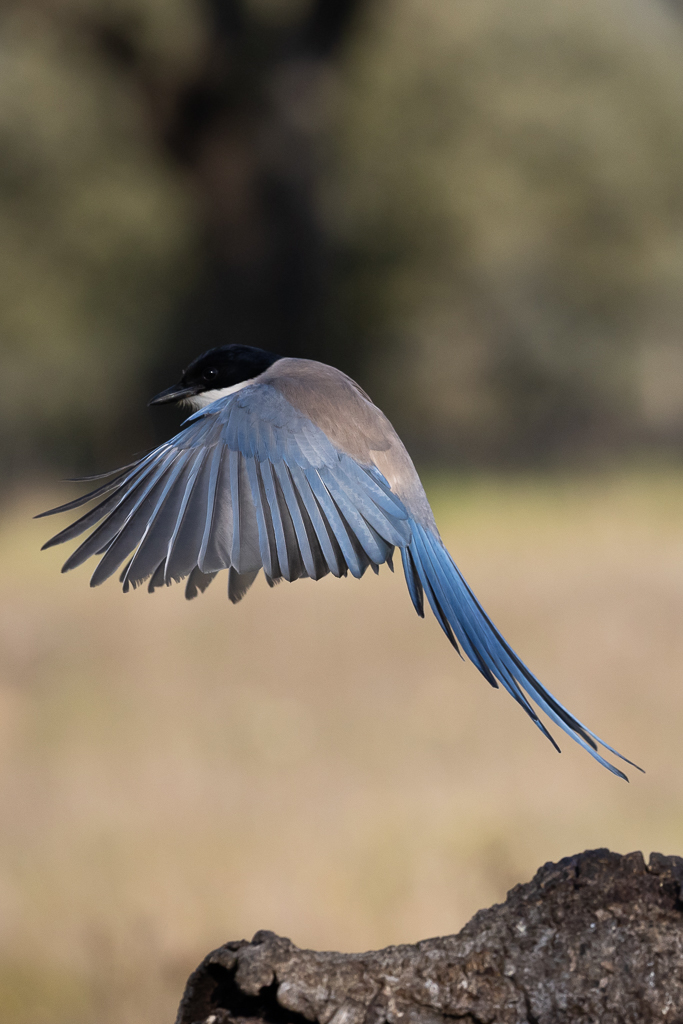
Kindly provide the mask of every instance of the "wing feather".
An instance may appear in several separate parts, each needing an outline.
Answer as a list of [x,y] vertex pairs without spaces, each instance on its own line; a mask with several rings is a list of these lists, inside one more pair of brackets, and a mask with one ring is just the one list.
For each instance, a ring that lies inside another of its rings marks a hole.
[[[51,538],[43,545],[42,550],[49,548],[75,538],[97,523],[115,509],[140,485],[152,474],[160,462],[152,463],[145,459],[145,464],[126,476],[111,495],[67,527]],[[45,514],[52,514],[68,507],[66,505]],[[96,492],[91,492],[79,505],[90,499]],[[165,450],[160,453],[160,459],[164,458]]]
[[[154,465],[150,473],[146,474],[125,493],[119,497],[112,509],[105,512],[105,517],[100,524],[76,549],[64,564],[61,571],[66,572],[80,565],[92,555],[100,553],[110,545],[129,519],[142,507],[154,508],[154,493],[158,488],[161,480],[178,455],[172,451],[164,454],[159,463]],[[69,539],[63,535],[58,542]],[[93,525],[94,519],[86,525]]]
[[61,505],[42,512],[34,517],[37,519],[72,510],[81,506],[94,499],[115,489],[126,477],[126,473],[122,473],[101,486],[88,493]]
[[230,474],[230,483],[233,513],[233,527],[231,557],[232,564],[238,573],[249,573],[260,568],[261,562],[257,519],[248,478],[245,456],[240,452],[231,450],[229,454]]
[[178,581],[186,576],[197,567],[207,511],[209,478],[211,461],[209,449],[200,449],[189,479],[174,534],[169,542],[165,565],[165,582]]
[[188,578],[185,591],[185,595],[188,600],[194,599],[199,593],[203,593],[208,587],[218,573],[205,574],[197,567],[194,568]]
[[299,503],[296,497],[287,465],[283,462],[278,462],[275,466],[276,475],[281,487],[284,500],[291,519],[296,538],[297,545],[306,574],[313,579],[317,579],[324,574],[320,561],[321,555],[316,559],[310,537],[304,521]]
[[[287,575],[283,571],[283,575],[289,582],[306,576],[306,571],[303,562],[297,535],[292,518],[282,487],[278,474],[277,469],[283,463],[276,463],[273,468],[273,481],[275,500],[279,511],[282,524],[286,550]],[[282,563],[279,564],[282,572]]]
[[[152,514],[149,516],[136,550],[125,572],[123,583],[135,587],[150,576],[156,573],[161,565],[165,565],[168,549],[168,533],[176,528],[185,494],[194,476],[199,454],[188,450],[181,453]],[[162,584],[153,581],[152,590]]]
[[[164,584],[165,568],[165,561],[161,561],[150,578],[148,585],[148,592],[153,593],[156,589],[162,587]],[[126,584],[124,584],[124,593],[126,590]]]
[[[292,468],[288,466],[288,474],[291,479],[291,491],[299,509],[299,514],[306,534],[313,563],[314,575],[310,578],[319,579],[327,575],[330,571],[317,531],[307,505],[294,480]],[[319,516],[319,508],[317,511]]]
[[228,593],[229,600],[234,604],[238,603],[242,599],[257,577],[260,569],[239,573],[232,565],[229,570]]
[[277,554],[277,547],[272,519],[258,463],[252,456],[245,459],[252,499],[256,513],[261,558],[265,573],[272,579],[280,576]]
[[276,553],[279,570],[278,574],[268,573],[271,579],[282,578],[292,581],[295,577],[291,575],[288,549],[284,523],[280,507],[274,474],[273,466],[270,461],[265,461],[260,464],[261,477],[272,524],[276,548]]
[[410,538],[410,528],[408,523],[409,515],[404,505],[391,490],[387,483],[375,467],[363,467],[349,457],[345,457],[341,460],[340,469],[343,475],[356,492],[363,496],[364,501],[370,501],[382,511],[392,523],[397,525],[403,522],[402,535],[402,541]]
[[[386,556],[386,546],[382,546],[378,541],[377,534],[369,528],[367,523],[352,500],[338,478],[325,467],[320,474],[323,482],[341,513],[351,534],[355,536],[369,559],[377,563],[382,563]],[[353,540],[351,535],[349,540]]]
[[231,563],[231,552],[233,528],[233,508],[230,484],[229,451],[223,444],[216,446],[212,461],[206,525],[198,562],[199,568],[204,574],[210,574],[229,567]]
[[[355,466],[350,459],[344,459],[336,476],[337,485],[344,493],[353,506],[371,528],[375,530],[391,546],[400,546],[409,543],[411,538],[411,529],[404,509],[395,507],[390,511],[383,509],[375,500],[376,495],[382,495],[378,487],[375,493],[369,491],[374,484],[372,478],[359,467]],[[356,474],[351,471],[352,466],[358,471]]]
[[340,548],[347,566],[354,577],[360,578],[367,567],[357,549],[353,544],[345,522],[336,504],[327,489],[318,470],[312,469],[306,472],[306,477],[314,494]]
[[319,505],[312,491],[308,480],[300,466],[294,465],[289,468],[296,491],[307,512],[309,520],[316,535],[321,552],[329,571],[338,578],[346,572],[346,567],[340,547],[327,521],[323,516]]
[[[189,450],[180,452],[167,472],[161,476],[153,492],[145,499],[150,505],[150,509],[142,508],[136,509],[136,515],[131,514],[108,546],[91,578],[90,585],[94,587],[99,585],[112,575],[124,560],[151,531],[160,518],[159,533],[168,528],[167,523],[172,522],[184,489],[176,488],[176,480],[184,478],[189,470],[188,464],[193,453]],[[154,496],[157,501],[152,505]]]

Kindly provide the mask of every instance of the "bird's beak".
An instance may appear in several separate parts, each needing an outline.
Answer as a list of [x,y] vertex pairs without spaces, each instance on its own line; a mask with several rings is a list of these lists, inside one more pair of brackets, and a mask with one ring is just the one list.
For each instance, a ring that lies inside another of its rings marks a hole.
[[177,384],[171,386],[158,394],[148,402],[148,406],[159,405],[179,401],[185,398],[191,397],[197,393],[196,387],[188,387],[181,384]]

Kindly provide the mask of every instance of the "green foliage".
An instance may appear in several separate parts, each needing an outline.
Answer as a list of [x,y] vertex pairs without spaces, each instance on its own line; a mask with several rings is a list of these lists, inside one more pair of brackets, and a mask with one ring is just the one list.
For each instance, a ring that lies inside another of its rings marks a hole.
[[[335,85],[332,117],[320,116],[327,157],[321,163],[320,212],[334,246],[345,255],[330,305],[330,330],[346,332],[350,362],[417,451],[465,462],[538,458],[683,437],[683,348],[680,341],[683,269],[683,29],[673,8],[637,0],[570,0],[560,5],[541,0],[377,0],[364,6]],[[0,17],[0,428],[5,436],[3,471],[30,469],[38,462],[93,466],[142,448],[150,439],[144,410],[150,366],[161,365],[182,297],[197,272],[202,195],[160,144],[164,90],[189,79],[205,58],[203,8],[185,0],[63,0],[50,5],[5,4]],[[156,76],[156,92],[102,41],[130,38]],[[254,1],[249,8],[270,23],[284,18],[284,5]]]
[[160,344],[163,320],[169,315],[191,239],[189,204],[181,181],[156,152],[145,131],[142,101],[128,82],[98,55],[78,17],[86,18],[98,4],[64,5],[61,19],[22,5],[5,9],[0,19],[0,145],[4,156],[0,165],[0,427],[11,440],[11,450],[18,466],[33,459],[41,448],[48,458],[75,440],[85,423],[95,445],[111,449],[110,428],[120,419],[114,408],[124,388],[133,390],[132,398],[139,403],[135,382],[152,346]]
[[[353,94],[344,111],[344,130],[337,147],[339,169],[326,206],[332,227],[357,254],[352,283],[361,319],[374,312],[374,394],[385,402],[403,429],[428,450],[459,451],[462,457],[537,455],[561,445],[631,438],[653,428],[680,430],[683,423],[683,356],[678,335],[683,279],[683,33],[678,20],[663,5],[613,3],[476,0],[457,3],[398,0],[377,5],[360,36],[347,72]],[[659,413],[651,352],[664,348],[664,364],[677,372],[678,401],[670,397],[666,416]],[[389,350],[394,366],[387,377]]]

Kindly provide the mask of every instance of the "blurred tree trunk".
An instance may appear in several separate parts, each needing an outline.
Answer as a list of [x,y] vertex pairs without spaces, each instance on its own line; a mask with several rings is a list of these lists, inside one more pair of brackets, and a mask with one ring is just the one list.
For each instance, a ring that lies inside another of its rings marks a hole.
[[209,347],[234,342],[258,345],[283,354],[331,358],[325,336],[325,313],[333,256],[316,208],[316,184],[321,159],[320,137],[329,109],[336,61],[348,36],[361,0],[313,0],[307,3],[250,4],[240,0],[203,0],[207,39],[200,66],[186,80],[163,76],[135,45],[134,36],[120,27],[98,27],[100,44],[140,81],[161,146],[186,170],[195,193],[201,227],[200,273],[189,295],[180,299],[177,319],[165,358],[166,374]]
[[599,849],[543,866],[531,882],[511,889],[506,903],[479,912],[459,934],[361,954],[304,951],[270,932],[258,932],[251,942],[230,942],[207,956],[188,981],[175,1024],[224,1024],[235,1021],[269,1024],[446,1024],[453,1019],[468,1024],[639,1024],[683,1020],[683,859],[653,853],[647,867],[640,852],[623,856]]

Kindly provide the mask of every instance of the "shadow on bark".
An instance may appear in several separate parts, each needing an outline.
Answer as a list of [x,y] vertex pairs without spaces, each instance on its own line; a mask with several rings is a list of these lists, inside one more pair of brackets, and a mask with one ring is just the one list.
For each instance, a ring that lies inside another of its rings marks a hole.
[[478,912],[459,934],[360,954],[302,951],[286,939],[262,930],[250,941],[229,942],[208,955],[189,979],[175,1024],[385,1024],[440,1024],[450,1019],[472,1024],[643,1024],[655,1021],[683,1023],[683,859],[653,853],[647,866],[640,852],[623,856],[599,849],[544,865],[531,882],[511,889],[506,902]]

